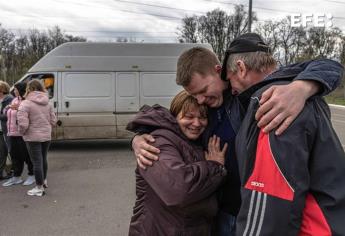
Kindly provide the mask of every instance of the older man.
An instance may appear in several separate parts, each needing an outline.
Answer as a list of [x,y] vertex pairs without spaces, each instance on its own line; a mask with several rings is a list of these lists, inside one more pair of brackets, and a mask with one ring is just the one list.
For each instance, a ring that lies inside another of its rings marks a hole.
[[[329,108],[319,95],[309,99],[300,114],[291,125],[282,135],[277,136],[272,132],[266,133],[258,127],[255,112],[260,105],[260,97],[268,89],[276,84],[287,83],[287,78],[300,76],[298,67],[289,67],[274,71],[275,63],[268,52],[262,51],[247,51],[248,46],[263,43],[260,37],[254,34],[245,34],[236,39],[230,46],[225,61],[227,72],[227,78],[231,83],[233,92],[240,95],[235,99],[246,113],[236,139],[236,153],[240,171],[242,204],[237,221],[237,235],[345,235],[345,229],[343,222],[345,215],[345,155],[341,144],[331,124]],[[325,75],[320,72],[319,79]]]

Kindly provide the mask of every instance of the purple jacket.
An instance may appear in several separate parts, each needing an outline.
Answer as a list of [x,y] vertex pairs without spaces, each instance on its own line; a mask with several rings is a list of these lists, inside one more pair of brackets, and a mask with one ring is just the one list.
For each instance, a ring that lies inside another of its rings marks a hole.
[[203,236],[209,235],[211,223],[218,210],[217,201],[215,191],[221,183],[226,173],[220,164],[212,161],[205,161],[202,147],[187,139],[180,130],[175,118],[170,113],[167,109],[157,105],[152,107],[144,106],[133,121],[128,124],[127,129],[135,131],[142,126],[148,126],[157,128],[151,134],[156,140],[154,145],[160,149],[159,160],[151,167],[144,170],[137,168],[136,173],[136,193],[137,197],[130,225],[129,236],[159,236],[163,235],[168,236],[179,235],[190,236],[194,235]]
[[52,127],[56,122],[56,117],[52,107],[49,103],[49,99],[47,93],[36,91],[34,91],[29,93],[25,100],[19,105],[17,116],[19,131],[23,136],[24,141],[37,142],[43,142],[51,140]]

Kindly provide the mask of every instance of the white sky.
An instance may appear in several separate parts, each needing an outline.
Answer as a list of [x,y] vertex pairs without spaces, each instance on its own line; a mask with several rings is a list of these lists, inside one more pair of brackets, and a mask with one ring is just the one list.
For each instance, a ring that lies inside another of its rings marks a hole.
[[[113,41],[118,37],[122,36],[127,37],[132,37],[138,41],[151,42],[175,42],[177,38],[178,27],[181,27],[181,20],[184,16],[199,15],[217,8],[219,8],[229,13],[233,11],[235,4],[243,4],[248,7],[248,0],[139,0],[91,0],[87,1],[83,0],[0,0],[0,23],[4,28],[9,29],[18,35],[18,31],[24,32],[29,29],[35,28],[41,30],[45,30],[57,25],[68,34],[83,36],[92,41]],[[253,10],[257,14],[259,21],[281,19],[293,13],[310,14],[331,14],[333,17],[333,25],[338,27],[345,31],[345,0],[320,0],[316,1],[310,0],[253,0]]]

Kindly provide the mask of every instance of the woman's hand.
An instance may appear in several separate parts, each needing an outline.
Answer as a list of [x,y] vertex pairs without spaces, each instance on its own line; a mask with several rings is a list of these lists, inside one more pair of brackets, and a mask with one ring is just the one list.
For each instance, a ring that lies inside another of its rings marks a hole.
[[205,152],[205,156],[206,160],[216,161],[222,165],[224,165],[225,160],[225,156],[228,145],[229,144],[225,143],[222,150],[220,148],[220,138],[214,135],[209,139],[208,148],[208,152]]

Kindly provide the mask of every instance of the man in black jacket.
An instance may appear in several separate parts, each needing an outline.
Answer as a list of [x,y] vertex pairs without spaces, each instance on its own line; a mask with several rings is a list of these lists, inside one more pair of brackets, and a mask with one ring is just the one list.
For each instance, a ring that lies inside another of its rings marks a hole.
[[[341,144],[331,124],[329,108],[320,96],[315,96],[309,99],[302,111],[281,136],[274,135],[274,131],[267,133],[257,125],[261,117],[255,117],[255,113],[260,106],[260,99],[267,89],[278,84],[285,84],[290,80],[298,75],[300,69],[298,65],[281,69],[273,73],[274,64],[269,61],[270,53],[265,48],[265,44],[257,34],[245,34],[234,41],[230,46],[225,63],[227,70],[227,78],[231,83],[233,93],[240,94],[235,99],[245,116],[236,138],[236,153],[240,171],[242,204],[237,218],[236,235],[345,235],[345,229],[343,222],[345,215],[345,155]],[[319,77],[323,76],[321,71]],[[255,62],[251,58],[255,58]]]

